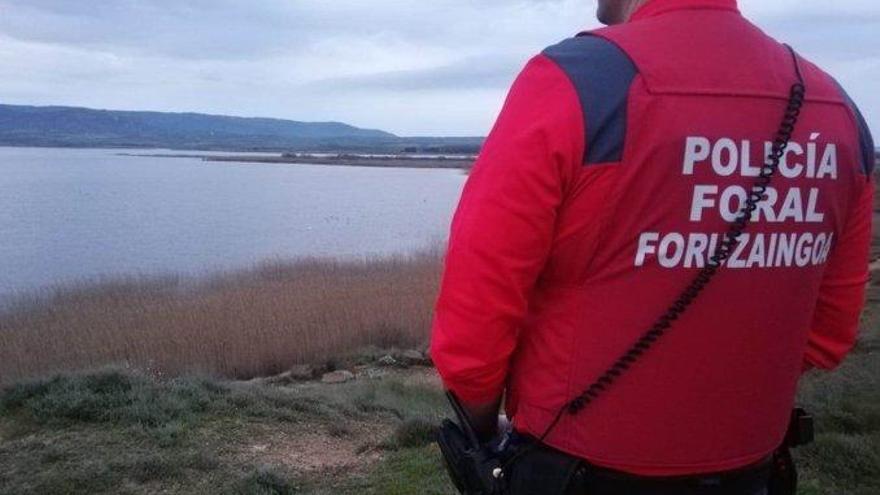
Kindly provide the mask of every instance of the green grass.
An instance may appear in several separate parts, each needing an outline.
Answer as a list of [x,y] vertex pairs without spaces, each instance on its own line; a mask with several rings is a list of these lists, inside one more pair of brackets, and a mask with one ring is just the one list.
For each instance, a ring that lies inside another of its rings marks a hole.
[[418,448],[410,448],[397,451],[392,454],[377,468],[372,471],[369,476],[343,489],[342,493],[362,493],[380,495],[453,495],[457,493],[447,478],[444,470],[440,467],[441,459],[439,451],[433,444]]
[[233,487],[232,492],[235,495],[290,495],[301,493],[302,487],[295,482],[291,480],[289,476],[279,472],[273,468],[264,466],[256,469],[242,479]]
[[880,493],[880,351],[877,347],[877,327],[872,327],[871,332],[857,350],[837,372],[830,374],[814,374],[804,380],[799,400],[817,416],[817,439],[815,444],[797,451],[803,482],[803,493],[810,495],[866,495]]
[[41,426],[60,427],[77,424],[110,424],[115,426],[140,427],[167,441],[176,437],[196,420],[208,416],[230,416],[268,419],[285,422],[291,422],[310,417],[333,419],[343,414],[355,415],[355,409],[333,401],[328,397],[301,397],[286,393],[282,389],[236,384],[224,384],[204,378],[184,378],[161,382],[142,375],[112,370],[97,373],[65,376],[9,387],[0,398],[0,414],[16,417],[24,423]]
[[806,495],[874,495],[880,492],[880,281],[875,280],[869,289],[867,309],[863,317],[861,339],[858,345],[839,369],[831,373],[814,372],[803,378],[798,401],[815,414],[817,421],[817,438],[815,443],[796,452],[802,479],[801,492]]
[[[0,394],[0,495],[117,493],[242,494],[341,493],[354,490],[358,493],[386,493],[385,487],[418,479],[444,480],[440,472],[430,473],[438,461],[420,453],[429,450],[436,418],[445,413],[441,391],[421,384],[409,384],[395,378],[378,381],[359,381],[332,387],[315,385],[290,388],[248,383],[219,382],[205,378],[181,378],[166,381],[118,370],[108,370],[89,374],[69,375],[10,387]],[[275,435],[305,435],[324,432],[328,438],[346,438],[368,421],[386,423],[388,434],[357,449],[367,458],[370,452],[384,452],[385,461],[365,463],[354,471],[302,472],[269,459],[246,455],[248,444],[270,442]],[[415,453],[419,453],[415,463],[407,460]],[[417,489],[408,493],[427,493]]]

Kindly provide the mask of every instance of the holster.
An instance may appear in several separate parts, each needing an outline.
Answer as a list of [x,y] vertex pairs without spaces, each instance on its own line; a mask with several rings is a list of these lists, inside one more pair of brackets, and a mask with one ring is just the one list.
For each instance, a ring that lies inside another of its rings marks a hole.
[[796,495],[798,483],[798,475],[790,451],[788,447],[783,447],[773,454],[771,473],[767,491],[768,495]]
[[585,464],[582,460],[542,445],[534,445],[535,440],[523,437],[518,437],[505,453],[506,459],[516,455],[516,460],[505,467],[502,478],[504,495],[531,495],[544,494],[560,495],[571,493],[575,481],[582,472]]
[[475,446],[457,423],[447,419],[442,422],[437,435],[437,441],[442,454],[445,466],[450,477],[457,490],[464,495],[502,495],[500,479],[496,475],[501,465],[501,459],[486,446]]
[[771,476],[768,489],[768,495],[793,495],[797,494],[798,478],[797,470],[791,454],[791,449],[809,444],[814,441],[814,421],[812,416],[803,409],[797,408],[793,410],[783,446],[773,454]]
[[544,446],[534,444],[533,440],[517,435],[515,441],[508,443],[499,452],[488,445],[475,449],[459,425],[449,420],[444,420],[438,432],[438,443],[449,475],[457,490],[464,495],[559,495],[567,493],[582,461]]

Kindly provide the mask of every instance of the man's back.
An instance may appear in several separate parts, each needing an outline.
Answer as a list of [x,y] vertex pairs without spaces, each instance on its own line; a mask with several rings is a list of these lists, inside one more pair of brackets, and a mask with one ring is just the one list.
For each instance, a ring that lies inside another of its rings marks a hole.
[[[664,312],[707,260],[742,206],[768,152],[797,73],[789,51],[740,17],[732,0],[671,0],[648,3],[630,23],[564,41],[533,60],[520,77],[470,179],[454,224],[432,352],[448,385],[468,399],[507,385],[507,409],[519,431],[541,436],[561,406],[590,384]],[[601,398],[576,416],[566,416],[546,440],[549,445],[601,465],[648,476],[727,471],[765,458],[781,443],[803,362],[827,368],[835,366],[853,343],[866,279],[871,212],[873,147],[863,123],[833,80],[801,58],[808,98],[787,154],[750,227],[719,276],[665,338]]]

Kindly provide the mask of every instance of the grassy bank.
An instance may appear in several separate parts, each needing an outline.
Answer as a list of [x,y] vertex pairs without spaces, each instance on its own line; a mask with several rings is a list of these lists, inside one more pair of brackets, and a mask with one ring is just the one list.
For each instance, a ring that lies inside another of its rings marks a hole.
[[444,412],[443,394],[417,371],[411,375],[325,387],[310,386],[282,387],[191,378],[164,381],[128,372],[108,371],[82,375],[72,375],[14,387],[0,395],[0,494],[221,494],[240,495],[309,493],[324,494],[450,493],[437,465],[436,451],[430,445],[432,426]]
[[317,363],[336,359],[366,345],[414,347],[425,345],[439,276],[439,254],[426,253],[409,257],[356,261],[308,260],[265,263],[252,270],[218,275],[205,280],[174,277],[121,280],[67,287],[45,294],[23,298],[0,313],[0,386],[57,372],[90,369],[110,365],[147,370],[159,375],[198,373],[231,378],[245,378],[278,373],[297,363]]
[[[410,369],[383,368],[361,373],[358,379],[337,386],[314,382],[272,385],[260,380],[240,382],[191,377],[174,378],[123,371],[72,374],[10,387],[0,393],[0,495],[58,494],[295,494],[453,494],[441,468],[437,450],[430,443],[432,425],[448,412],[433,370],[418,367]],[[880,280],[871,283],[861,342],[843,366],[834,373],[813,372],[803,379],[799,402],[817,415],[818,427],[817,443],[796,452],[802,471],[802,495],[875,495],[880,489]]]
[[[161,379],[127,371],[109,371],[60,377],[12,387],[0,393],[0,495],[59,494],[129,494],[330,495],[450,495],[454,493],[443,472],[436,447],[430,444],[433,426],[448,411],[433,370],[422,368],[399,370],[391,368],[338,386],[311,382],[279,386],[258,381],[232,382],[200,378]],[[872,495],[880,492],[880,338],[877,333],[877,306],[865,321],[872,329],[846,364],[836,374],[812,374],[805,378],[800,402],[818,415],[818,442],[797,452],[802,471],[802,495]],[[875,305],[880,291],[875,284],[873,294]]]
[[[359,379],[336,386],[313,382],[271,385],[263,381],[226,381],[185,375],[174,379],[166,373],[140,373],[129,370],[74,374],[11,386],[0,392],[0,495],[59,494],[228,494],[232,495],[341,494],[453,494],[440,465],[437,449],[430,444],[431,427],[447,410],[433,370],[382,368],[380,373],[361,373]],[[836,373],[810,373],[803,380],[799,402],[815,413],[819,424],[817,443],[796,453],[802,470],[802,495],[875,495],[880,488],[880,280],[871,283],[860,344]],[[149,292],[115,290],[77,296],[91,304],[108,300],[165,300],[169,287],[162,285]],[[266,271],[235,275],[255,280],[256,286],[268,291]],[[206,297],[202,291],[175,281],[173,291]],[[55,300],[56,307],[66,309],[75,300],[70,295]],[[223,289],[229,278],[221,278],[214,290],[230,298]],[[131,342],[132,350],[164,349]],[[387,334],[378,331],[373,338],[378,341],[389,340]],[[285,275],[276,277],[282,286],[293,282]],[[41,375],[48,369],[32,367],[27,371]],[[47,318],[50,312],[44,308],[33,314]],[[81,354],[81,363],[98,362]],[[199,347],[195,344],[187,350],[195,356]],[[70,335],[68,345],[80,349]],[[205,356],[198,364],[215,362]]]
[[[444,477],[436,448],[430,444],[432,427],[447,410],[433,370],[382,368],[383,373],[362,373],[360,378],[340,385],[326,385],[316,382],[270,385],[262,381],[234,382],[192,377],[166,378],[120,370],[65,376],[9,387],[0,394],[0,495],[59,494],[228,494],[232,495],[305,494],[325,495],[418,494],[452,495],[453,491]],[[799,402],[817,414],[818,442],[797,452],[802,471],[802,495],[874,495],[880,491],[880,284],[874,283],[861,343],[842,368],[833,374],[813,373],[804,378]]]

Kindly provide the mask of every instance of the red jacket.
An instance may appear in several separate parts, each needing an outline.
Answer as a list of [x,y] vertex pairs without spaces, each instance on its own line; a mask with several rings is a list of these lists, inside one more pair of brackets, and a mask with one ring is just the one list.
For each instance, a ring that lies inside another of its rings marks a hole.
[[[559,408],[586,387],[656,320],[705,262],[726,225],[736,215],[782,117],[795,72],[790,52],[739,15],[735,0],[651,0],[625,25],[602,29],[559,43],[531,60],[517,80],[466,185],[453,225],[432,337],[432,356],[446,385],[466,401],[486,401],[506,391],[506,408],[518,430],[541,435]],[[831,77],[801,58],[808,98],[792,142],[767,197],[729,263],[672,331],[604,396],[576,416],[566,416],[548,439],[549,445],[607,467],[647,475],[693,474],[738,468],[760,460],[781,444],[803,364],[833,369],[854,344],[867,279],[872,201],[873,144],[862,117]]]

